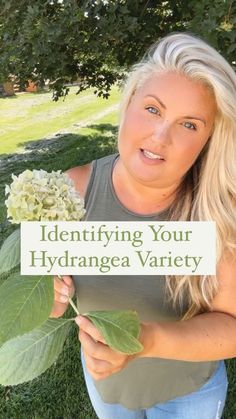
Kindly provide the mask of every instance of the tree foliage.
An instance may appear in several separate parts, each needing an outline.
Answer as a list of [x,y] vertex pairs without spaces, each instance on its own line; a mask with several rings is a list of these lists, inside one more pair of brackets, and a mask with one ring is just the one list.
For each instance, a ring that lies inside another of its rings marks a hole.
[[228,60],[232,64],[235,56],[236,48],[236,3],[232,0],[217,0],[213,2],[209,0],[194,1],[178,0],[155,1],[151,0],[38,0],[33,1],[28,0],[0,0],[0,79],[5,79],[13,74],[20,85],[25,85],[30,79],[41,85],[46,80],[50,80],[50,86],[54,91],[55,99],[67,93],[66,84],[80,80],[79,91],[91,86],[96,88],[98,94],[107,97],[110,88],[113,83],[121,80],[129,66],[138,61],[150,45],[161,37],[173,31],[190,31],[203,37],[219,50]]

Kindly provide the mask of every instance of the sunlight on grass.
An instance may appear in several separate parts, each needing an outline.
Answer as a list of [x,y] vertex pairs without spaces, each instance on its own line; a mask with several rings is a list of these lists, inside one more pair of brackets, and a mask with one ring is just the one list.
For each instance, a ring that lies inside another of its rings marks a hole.
[[[53,136],[62,133],[79,133],[82,128],[96,122],[103,120],[117,123],[117,110],[120,98],[120,94],[117,88],[113,86],[109,99],[98,98],[90,89],[76,96],[77,87],[73,86],[65,100],[61,99],[57,102],[52,102],[52,93],[23,93],[17,94],[15,98],[5,98],[0,99],[0,112],[1,118],[0,133],[1,137],[0,148],[0,154],[16,152],[23,152],[25,143],[32,140],[36,140]],[[86,134],[89,132],[87,128]]]

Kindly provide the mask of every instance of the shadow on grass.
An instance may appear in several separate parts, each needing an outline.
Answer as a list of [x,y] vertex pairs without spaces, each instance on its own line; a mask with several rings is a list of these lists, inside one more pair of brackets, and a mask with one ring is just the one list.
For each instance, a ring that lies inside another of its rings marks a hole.
[[[90,125],[87,127],[97,131],[97,132],[88,135],[74,134],[59,134],[49,138],[26,142],[17,144],[25,148],[22,153],[4,154],[0,155],[0,174],[13,168],[19,173],[22,167],[16,167],[14,163],[22,163],[39,162],[44,164],[45,159],[50,159],[54,156],[58,156],[59,160],[62,152],[70,153],[70,150],[77,150],[76,155],[76,163],[81,164],[88,161],[100,155],[114,151],[115,147],[117,132],[117,127],[110,124]],[[68,162],[68,167],[70,166],[70,162]]]
[[17,99],[17,95],[9,95],[11,96],[6,95],[4,96],[0,96],[0,99]]

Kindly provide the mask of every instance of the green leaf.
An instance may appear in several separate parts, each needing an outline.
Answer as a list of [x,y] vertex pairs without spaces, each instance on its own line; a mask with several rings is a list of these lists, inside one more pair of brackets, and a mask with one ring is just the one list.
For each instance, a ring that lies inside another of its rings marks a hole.
[[10,271],[12,268],[19,264],[20,264],[20,229],[17,229],[5,240],[0,250],[0,275],[3,273]]
[[112,349],[128,354],[132,354],[140,352],[143,348],[141,344],[138,340],[140,332],[140,325],[136,311],[129,311],[92,311],[85,314],[93,323],[97,328],[100,332],[104,338],[106,342]]
[[71,319],[48,319],[43,325],[27,334],[20,336],[6,342],[0,349],[0,384],[6,386],[11,385],[15,385],[32,380],[41,374],[53,364],[63,349],[63,345],[68,334],[71,326],[73,324]]
[[50,314],[53,304],[54,295],[53,284],[53,277],[43,276],[21,276],[20,273],[14,273],[1,285],[0,290],[0,345],[10,339],[28,332],[34,329],[46,321]]

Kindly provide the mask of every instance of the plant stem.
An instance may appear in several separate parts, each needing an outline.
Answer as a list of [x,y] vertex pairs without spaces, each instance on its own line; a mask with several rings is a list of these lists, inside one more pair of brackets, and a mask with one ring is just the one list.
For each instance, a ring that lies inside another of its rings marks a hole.
[[80,314],[76,306],[71,298],[69,298],[69,302],[70,304],[73,308],[77,315],[79,315]]
[[[76,306],[71,298],[68,299],[70,300],[68,300],[70,304],[78,316],[80,314]],[[58,274],[58,278],[62,280],[63,280],[61,276],[59,275]]]

